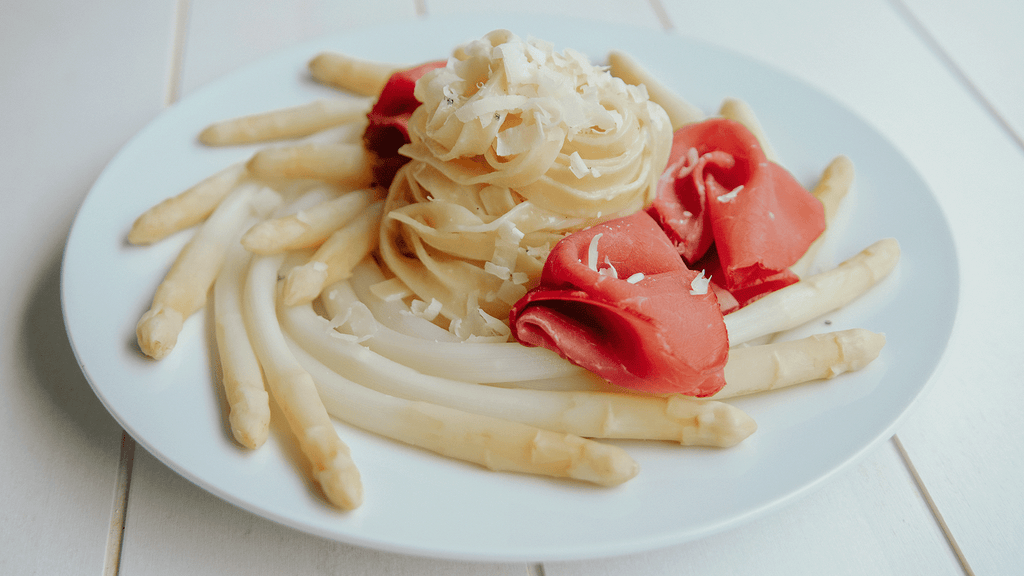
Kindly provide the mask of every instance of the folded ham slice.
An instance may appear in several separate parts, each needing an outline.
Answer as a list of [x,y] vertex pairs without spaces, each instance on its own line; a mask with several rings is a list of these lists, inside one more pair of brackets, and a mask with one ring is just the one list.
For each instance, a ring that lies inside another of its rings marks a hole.
[[728,356],[728,341],[719,301],[700,273],[687,268],[664,232],[646,212],[642,212],[603,223],[570,235],[556,244],[545,262],[539,285],[515,304],[509,317],[513,335],[523,345],[549,348],[574,363],[592,371],[616,385],[654,393],[679,393],[702,397],[716,393],[724,384],[723,370]]
[[798,278],[788,268],[800,258],[825,227],[823,208],[818,200],[803,187],[782,166],[767,160],[755,136],[740,123],[721,117],[682,127],[675,132],[668,167],[659,182],[658,196],[648,211],[666,232],[685,261],[695,270],[706,270],[716,285],[730,293],[741,307],[767,293],[796,282]]
[[435,61],[423,64],[413,68],[397,72],[389,78],[371,110],[367,115],[368,123],[363,136],[366,148],[377,155],[374,174],[378,185],[385,187],[389,186],[397,170],[410,159],[398,155],[398,148],[409,142],[408,123],[413,111],[421,104],[414,96],[415,82],[429,71],[444,66],[447,61]]

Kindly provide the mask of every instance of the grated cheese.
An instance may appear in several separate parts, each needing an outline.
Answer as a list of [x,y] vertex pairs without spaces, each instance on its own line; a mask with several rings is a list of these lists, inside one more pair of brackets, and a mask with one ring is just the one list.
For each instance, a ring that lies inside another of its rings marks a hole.
[[442,308],[441,302],[433,298],[429,304],[419,299],[414,299],[410,305],[410,309],[413,315],[423,318],[429,321],[435,320],[439,314]]
[[598,271],[598,245],[600,238],[604,235],[601,233],[597,233],[592,239],[589,245],[588,252],[588,259],[587,264],[590,269],[594,271]]
[[700,274],[692,280],[690,294],[693,295],[705,295],[708,291],[710,283],[710,277],[705,277],[705,270],[702,270]]
[[599,269],[599,273],[603,276],[609,277],[613,278],[618,279],[618,275],[617,271],[611,262],[608,256],[605,256],[604,263],[607,267]]
[[583,160],[578,151],[574,151],[569,157],[569,166],[570,170],[577,178],[581,179],[590,173],[590,170]]
[[501,279],[506,280],[511,278],[511,272],[509,268],[505,266],[501,266],[489,261],[484,263],[484,271]]
[[527,289],[522,282],[518,283],[513,280],[505,280],[499,289],[496,294],[496,298],[509,305],[513,305],[527,293]]
[[726,203],[730,202],[736,198],[738,194],[742,191],[744,187],[743,185],[736,186],[736,188],[729,192],[718,196],[717,199],[719,202]]
[[384,301],[389,302],[400,300],[413,295],[413,291],[403,282],[398,278],[393,278],[379,282],[370,286],[370,291],[376,296]]

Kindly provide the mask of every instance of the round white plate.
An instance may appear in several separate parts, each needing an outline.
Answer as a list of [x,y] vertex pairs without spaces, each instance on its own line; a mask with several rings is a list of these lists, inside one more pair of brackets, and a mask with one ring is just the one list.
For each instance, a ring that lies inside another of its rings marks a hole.
[[[409,554],[462,559],[516,561],[569,560],[632,553],[700,538],[748,521],[799,496],[891,434],[900,419],[924,389],[945,348],[957,307],[958,275],[950,229],[925,184],[892,145],[860,119],[824,95],[766,66],[719,49],[670,34],[600,24],[545,20],[467,18],[411,22],[324,38],[285,50],[234,73],[170,107],[128,143],[107,167],[85,200],[68,239],[63,268],[62,297],[68,333],[86,377],[108,410],[141,445],[183,476],[233,504],[297,529],[347,543]],[[305,65],[318,51],[330,49],[377,60],[411,63],[446,57],[454,46],[500,27],[576,49],[601,62],[612,48],[629,52],[689,100],[713,113],[723,97],[742,97],[754,107],[783,163],[808,186],[835,155],[847,154],[857,166],[856,188],[822,255],[834,264],[882,237],[898,237],[904,253],[898,269],[871,293],[811,328],[812,332],[858,326],[885,333],[889,342],[877,361],[864,370],[825,382],[735,401],[756,419],[760,429],[740,446],[725,450],[684,448],[666,443],[623,443],[642,467],[639,476],[619,488],[607,489],[542,478],[494,473],[427,453],[337,424],[363,474],[366,496],[363,507],[348,513],[330,508],[312,485],[287,433],[276,427],[267,445],[252,453],[236,446],[225,424],[225,411],[205,313],[189,319],[173,354],[159,363],[144,358],[135,346],[134,326],[189,232],[183,232],[151,247],[131,247],[124,240],[132,222],[146,208],[253,152],[251,147],[209,149],[196,144],[195,135],[211,121],[301,103],[332,93],[307,79]]]

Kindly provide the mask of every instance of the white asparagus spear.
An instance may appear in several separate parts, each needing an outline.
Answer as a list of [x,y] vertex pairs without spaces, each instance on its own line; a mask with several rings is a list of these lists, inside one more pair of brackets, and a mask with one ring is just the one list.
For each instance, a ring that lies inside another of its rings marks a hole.
[[350,122],[362,121],[372,104],[368,98],[356,99],[331,98],[333,99],[321,99],[301,105],[215,122],[206,127],[199,135],[199,141],[206,145],[217,146],[248,144],[283,139],[304,137],[329,128]]
[[[397,332],[375,322],[373,331],[358,335],[365,337],[364,344],[379,354],[424,373],[468,382],[489,383],[565,376],[575,374],[585,374],[586,370],[570,363],[553,352],[544,348],[524,346],[515,342],[498,343],[444,342],[422,339]],[[342,312],[358,300],[348,281],[341,281],[331,287],[321,299],[330,316]]]
[[761,124],[753,110],[745,101],[735,98],[725,98],[720,107],[719,113],[722,117],[736,121],[741,123],[754,135],[761,147],[763,152],[768,160],[775,162],[779,161],[778,157],[773,148],[768,141],[767,136]]
[[705,116],[701,110],[684,99],[661,82],[645,69],[631,56],[625,53],[617,51],[611,51],[608,58],[611,74],[632,85],[645,85],[650,100],[660,105],[668,114],[673,130],[677,130],[683,125],[703,120]]
[[310,302],[317,298],[327,285],[350,277],[354,267],[377,247],[379,239],[379,231],[384,202],[378,201],[367,206],[350,221],[330,235],[305,264],[293,268],[289,271],[284,284],[284,300],[286,304],[291,305]]
[[766,335],[796,327],[822,315],[846,305],[864,293],[892,271],[899,259],[900,251],[898,242],[893,238],[878,241],[833,269],[809,277],[767,295],[736,311],[726,315],[725,319],[730,345],[734,346]]
[[174,348],[185,319],[205,306],[210,289],[220,271],[228,246],[239,238],[242,229],[251,215],[249,203],[259,187],[256,183],[247,183],[240,186],[224,200],[203,224],[181,251],[170,269],[156,290],[150,309],[143,314],[137,325],[137,339],[141,350],[147,355],[155,359],[162,359]]
[[136,219],[128,236],[129,243],[138,245],[154,243],[173,233],[190,227],[206,219],[220,203],[236,186],[245,173],[244,165],[236,164],[222,170],[173,197],[168,198],[153,206]]
[[293,356],[279,328],[276,315],[277,274],[284,256],[253,257],[243,290],[243,302],[249,337],[264,372],[269,389],[284,414],[290,428],[295,435],[301,450],[312,466],[312,475],[330,502],[340,508],[348,510],[358,507],[363,500],[363,489],[360,475],[351,457],[349,448],[339,437],[319,395],[312,378]]
[[469,412],[512,420],[548,430],[592,438],[612,438],[668,440],[690,445],[727,447],[737,444],[756,430],[755,422],[738,408],[721,402],[707,401],[678,395],[665,397],[631,395],[606,392],[561,392],[498,388],[426,375],[374,353],[351,339],[339,339],[328,320],[317,315],[310,305],[287,307],[280,314],[282,327],[297,344],[330,369],[357,383],[389,395],[434,403]]
[[638,471],[638,465],[622,448],[586,439],[570,434],[557,433],[512,421],[479,415],[425,402],[408,400],[382,394],[354,383],[319,362],[297,345],[293,353],[314,378],[324,402],[332,414],[339,419],[374,433],[449,457],[480,465],[492,470],[525,473],[582,480],[603,486],[616,486],[634,477]]
[[242,236],[241,243],[246,249],[255,254],[264,255],[276,254],[290,250],[315,247],[323,243],[330,235],[348,222],[373,201],[376,192],[370,189],[362,189],[345,193],[294,214],[265,220],[252,227]]
[[884,335],[859,328],[816,335],[800,339],[744,348],[735,348],[730,351],[730,357],[725,370],[726,386],[712,397],[722,399],[771,390],[820,379],[830,379],[842,373],[861,369],[877,357],[885,343]]
[[266,390],[260,365],[247,334],[241,300],[243,280],[251,257],[239,244],[230,249],[213,289],[216,344],[221,367],[221,377],[229,409],[229,423],[233,435],[238,442],[247,448],[254,449],[263,445],[268,437],[270,418],[269,395]]
[[405,67],[395,64],[379,62],[361,59],[335,52],[324,52],[317,55],[309,62],[308,67],[313,78],[323,84],[367,96],[378,96],[391,75]]
[[820,179],[811,192],[823,204],[826,230],[810,245],[805,253],[790,269],[801,278],[805,276],[813,263],[816,256],[825,237],[830,231],[840,204],[847,195],[852,187],[854,176],[854,167],[852,162],[848,157],[840,155],[833,159],[825,169]]
[[326,181],[355,188],[363,188],[372,184],[372,156],[361,144],[339,143],[320,143],[315,142],[288,146],[265,148],[255,153],[245,166],[254,175],[265,178],[310,179]]

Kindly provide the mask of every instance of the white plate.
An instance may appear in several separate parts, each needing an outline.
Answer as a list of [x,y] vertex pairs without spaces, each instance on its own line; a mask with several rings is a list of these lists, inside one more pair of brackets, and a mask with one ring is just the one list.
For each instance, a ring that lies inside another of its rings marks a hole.
[[[957,304],[958,274],[950,231],[930,191],[899,153],[877,132],[831,99],[775,70],[725,51],[669,34],[577,21],[468,19],[406,23],[326,38],[291,48],[236,72],[170,107],[131,141],[107,167],[84,202],[68,240],[63,269],[62,296],[67,329],[85,375],[106,407],[135,439],[166,464],[205,489],[242,508],[300,530],[352,544],[417,555],[479,560],[526,561],[583,559],[642,551],[695,539],[744,523],[797,497],[893,433],[895,426],[925,387],[946,346]],[[353,513],[338,512],[326,505],[311,484],[287,434],[275,429],[267,445],[255,453],[236,448],[224,423],[224,403],[211,359],[207,317],[201,313],[187,322],[176,350],[161,363],[143,359],[134,342],[135,324],[188,232],[147,248],[129,247],[124,240],[133,218],[153,204],[252,152],[252,148],[207,149],[195,144],[195,134],[211,121],[303,102],[331,92],[305,78],[305,64],[317,51],[331,49],[378,60],[413,63],[447,56],[455,45],[501,27],[574,48],[602,62],[611,47],[631,52],[666,83],[709,112],[726,96],[742,97],[754,107],[785,165],[808,186],[833,156],[846,153],[857,165],[856,191],[823,255],[839,261],[884,236],[898,237],[904,252],[899,268],[868,295],[813,328],[817,330],[862,327],[886,333],[889,341],[880,358],[865,370],[827,382],[736,401],[759,422],[759,431],[738,447],[726,450],[690,449],[659,443],[624,443],[642,467],[639,476],[619,488],[605,489],[525,476],[493,473],[409,448],[338,424],[364,476],[366,503]]]

